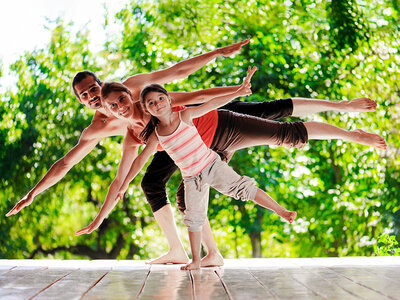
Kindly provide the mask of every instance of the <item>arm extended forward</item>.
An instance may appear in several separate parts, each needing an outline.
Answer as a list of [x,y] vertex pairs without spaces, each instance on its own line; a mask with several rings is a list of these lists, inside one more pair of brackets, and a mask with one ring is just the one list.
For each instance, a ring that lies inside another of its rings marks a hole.
[[91,138],[89,133],[87,129],[85,129],[82,134],[78,142],[65,156],[54,163],[45,175],[28,194],[17,203],[6,215],[8,217],[12,215],[16,214],[25,207],[30,205],[33,201],[36,196],[46,190],[60,181],[68,172],[74,165],[78,163],[92,151],[97,144],[102,138]]
[[115,206],[120,198],[119,195],[122,186],[126,184],[127,187],[131,181],[138,174],[152,154],[156,151],[157,145],[158,144],[157,140],[149,139],[147,144],[141,153],[137,156],[138,150],[137,146],[133,152],[134,155],[123,155],[119,169],[116,177],[109,189],[105,200],[98,214],[95,218],[89,225],[82,229],[76,232],[75,235],[88,234],[95,230],[100,226],[103,221],[109,214]]
[[216,109],[224,105],[235,98],[242,96],[247,96],[251,94],[251,79],[253,75],[257,69],[257,67],[252,67],[254,68],[248,67],[248,73],[242,84],[235,92],[222,96],[211,99],[210,101],[199,106],[187,108],[183,113],[189,119],[197,118],[207,113],[212,110]]
[[250,39],[247,39],[241,42],[232,44],[228,46],[220,48],[214,50],[180,62],[168,68],[150,73],[138,74],[130,77],[122,83],[132,90],[153,83],[166,84],[178,79],[183,79],[201,68],[209,62],[219,56],[230,56],[241,50],[242,46],[248,43]]

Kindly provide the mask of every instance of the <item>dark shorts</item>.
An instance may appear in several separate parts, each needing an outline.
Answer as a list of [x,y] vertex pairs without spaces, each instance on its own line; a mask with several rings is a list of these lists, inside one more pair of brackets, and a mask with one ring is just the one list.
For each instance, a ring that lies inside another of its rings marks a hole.
[[[308,138],[306,128],[302,122],[291,122],[293,123],[271,121],[271,119],[282,118],[290,116],[293,110],[293,105],[291,99],[284,99],[268,102],[254,103],[234,101],[221,108],[218,112],[218,126],[212,143],[210,148],[217,152],[223,160],[228,161],[236,150],[259,145],[280,145],[294,147],[300,147],[304,145],[308,142]],[[165,151],[155,153],[153,160],[147,169],[142,181],[142,188],[153,212],[155,212],[170,202],[169,201],[166,194],[166,184],[169,179],[178,168]],[[185,208],[183,194],[183,184],[178,187],[177,198],[178,207],[182,212]]]

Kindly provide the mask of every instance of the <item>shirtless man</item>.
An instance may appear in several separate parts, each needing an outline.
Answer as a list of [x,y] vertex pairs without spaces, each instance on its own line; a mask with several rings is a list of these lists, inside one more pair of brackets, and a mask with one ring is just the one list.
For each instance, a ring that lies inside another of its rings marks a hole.
[[[74,78],[73,88],[79,102],[89,108],[96,110],[92,123],[83,131],[78,144],[52,166],[46,174],[33,189],[10,210],[6,216],[16,214],[23,208],[31,204],[35,196],[44,191],[61,180],[72,167],[83,159],[87,154],[91,152],[101,139],[111,136],[121,135],[125,136],[121,162],[128,161],[132,162],[136,158],[140,144],[133,135],[127,133],[127,123],[112,116],[106,109],[101,106],[100,97],[101,82],[92,72],[81,72]],[[123,82],[132,92],[132,99],[138,100],[141,89],[148,84],[156,82],[161,84],[165,84],[177,79],[185,78],[218,56],[229,56],[240,50],[243,45],[247,44],[249,40],[245,41],[215,50],[181,62],[169,68],[151,73],[134,75]],[[292,115],[297,116],[330,110],[339,111],[374,111],[377,103],[367,98],[361,98],[348,101],[334,101],[299,98],[294,98],[290,100],[293,105]],[[170,203],[167,203],[153,213],[157,222],[166,236],[171,250],[165,255],[153,261],[152,263],[186,263],[188,259],[177,233]],[[204,102],[216,96],[231,93],[237,86],[214,88],[190,93],[191,97],[187,97],[187,93],[171,93],[174,100],[173,106],[185,105]],[[222,265],[223,261],[213,238],[208,221],[203,232],[205,246],[209,252],[201,266],[216,265]],[[137,137],[148,120],[148,115],[144,114],[139,105],[134,113],[139,132],[133,131]],[[115,185],[119,184],[118,180],[126,177],[127,170],[120,167],[110,189]],[[240,112],[246,113],[253,103],[241,103],[239,109],[233,105],[230,109]],[[194,103],[184,102],[188,98],[196,99]],[[124,165],[131,165],[129,162]]]

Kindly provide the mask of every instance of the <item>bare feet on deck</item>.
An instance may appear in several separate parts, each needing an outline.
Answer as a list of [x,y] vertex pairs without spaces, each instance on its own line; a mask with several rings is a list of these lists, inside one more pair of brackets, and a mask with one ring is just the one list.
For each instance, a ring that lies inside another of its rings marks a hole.
[[193,262],[192,260],[192,262],[186,265],[181,267],[181,270],[195,270],[200,268],[200,262]]
[[290,223],[294,223],[293,222],[295,219],[297,215],[297,212],[295,211],[287,211],[287,210],[285,211],[279,215]]
[[202,258],[201,263],[201,267],[213,267],[222,266],[224,265],[224,261],[222,255],[218,252],[212,252],[214,253],[209,253],[204,257]]
[[185,264],[189,262],[189,259],[185,251],[183,249],[180,251],[170,251],[164,255],[161,256],[155,259],[144,262],[147,264]]
[[377,104],[374,100],[364,97],[360,98],[359,98],[348,101],[344,101],[345,105],[344,110],[347,112],[369,112],[376,111]]
[[379,135],[366,132],[360,129],[355,129],[357,130],[350,131],[353,135],[353,140],[358,143],[376,148],[385,150],[387,147],[385,140],[381,137]]

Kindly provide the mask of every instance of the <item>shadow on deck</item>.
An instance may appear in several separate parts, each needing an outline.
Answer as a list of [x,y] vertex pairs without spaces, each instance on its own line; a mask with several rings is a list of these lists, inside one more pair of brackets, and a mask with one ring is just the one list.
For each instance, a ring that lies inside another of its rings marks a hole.
[[175,299],[377,299],[400,299],[400,257],[345,257],[341,258],[268,259],[250,259],[226,260],[223,268],[205,268],[198,271],[181,271],[178,265],[147,265],[142,261],[99,261],[21,260],[0,260],[0,299]]

